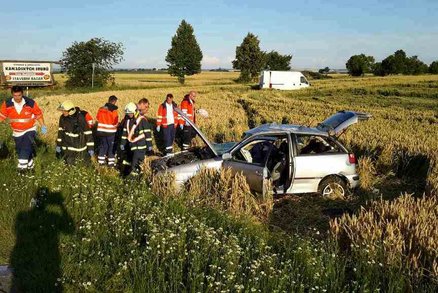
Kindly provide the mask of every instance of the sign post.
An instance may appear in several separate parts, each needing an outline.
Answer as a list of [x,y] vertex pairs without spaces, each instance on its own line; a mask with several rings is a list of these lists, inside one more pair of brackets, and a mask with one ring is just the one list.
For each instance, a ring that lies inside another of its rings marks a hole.
[[94,88],[94,77],[95,67],[95,63],[92,63],[92,88]]

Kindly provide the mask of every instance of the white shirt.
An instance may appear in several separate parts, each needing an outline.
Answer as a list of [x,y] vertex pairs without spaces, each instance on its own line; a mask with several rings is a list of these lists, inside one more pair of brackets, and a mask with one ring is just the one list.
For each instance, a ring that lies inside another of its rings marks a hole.
[[[18,103],[13,99],[12,99],[15,109],[18,114],[20,114],[23,109],[25,102],[24,98],[23,97],[20,103]],[[13,131],[13,137],[19,137],[23,135],[28,132],[37,130],[36,125],[34,125],[34,126],[26,130],[20,132],[16,131]],[[33,118],[33,115],[32,116]]]
[[173,124],[174,124],[175,120],[174,122],[173,105],[166,102],[165,105],[166,103],[166,115],[167,123],[168,125]]
[[24,101],[23,97],[20,103],[17,103],[13,98],[12,100],[14,104],[15,109],[18,114],[20,114],[25,104],[25,99]]

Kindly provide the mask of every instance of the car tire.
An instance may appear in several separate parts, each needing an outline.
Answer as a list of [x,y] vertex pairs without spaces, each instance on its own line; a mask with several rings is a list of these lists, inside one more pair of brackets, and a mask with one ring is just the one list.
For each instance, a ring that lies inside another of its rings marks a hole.
[[337,176],[331,176],[326,178],[321,181],[318,188],[318,192],[322,197],[327,198],[345,198],[351,195],[351,190],[343,179]]

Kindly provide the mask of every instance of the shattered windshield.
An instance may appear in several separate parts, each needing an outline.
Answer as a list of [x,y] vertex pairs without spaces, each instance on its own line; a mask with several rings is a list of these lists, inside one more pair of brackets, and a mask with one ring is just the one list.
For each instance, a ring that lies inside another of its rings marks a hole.
[[219,154],[217,155],[221,155],[225,153],[233,147],[236,143],[237,142],[228,142],[224,143],[219,143],[213,144],[213,146],[214,150]]

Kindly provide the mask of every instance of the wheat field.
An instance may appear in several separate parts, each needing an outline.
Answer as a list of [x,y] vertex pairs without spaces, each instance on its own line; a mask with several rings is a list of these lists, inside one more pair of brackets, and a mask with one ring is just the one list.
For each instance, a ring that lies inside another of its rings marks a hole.
[[[65,76],[57,75],[58,86],[53,89],[30,90],[30,96],[34,97],[43,110],[49,133],[39,145],[35,174],[29,178],[15,176],[14,154],[1,159],[0,170],[4,192],[0,194],[0,263],[13,263],[24,277],[20,279],[22,287],[49,291],[62,287],[67,292],[91,291],[232,292],[404,292],[408,291],[435,292],[438,286],[438,239],[436,226],[438,222],[438,75],[351,78],[345,75],[335,75],[333,79],[311,80],[311,88],[295,91],[255,90],[253,84],[236,84],[237,73],[204,72],[186,79],[186,85],[180,85],[175,78],[164,74],[115,73],[116,84],[105,89],[82,93],[62,88]],[[92,166],[65,167],[53,154],[60,113],[56,109],[61,102],[68,99],[94,116],[110,95],[117,95],[120,115],[125,104],[147,97],[151,103],[149,118],[153,121],[158,107],[167,93],[173,93],[178,104],[191,89],[198,92],[196,105],[209,111],[209,118],[199,117],[197,123],[210,140],[215,142],[238,141],[248,128],[264,123],[288,123],[314,126],[338,110],[351,110],[367,112],[373,116],[371,120],[352,126],[340,140],[358,156],[361,187],[350,197],[339,199],[328,199],[315,195],[301,195],[259,198],[251,194],[242,176],[231,176],[227,169],[219,172],[204,169],[192,179],[187,189],[177,192],[168,179],[147,173],[141,181],[122,180],[115,172]],[[9,128],[0,124],[0,139],[13,149]],[[49,208],[29,208],[30,198],[44,198]],[[55,239],[44,246],[40,246],[40,239]],[[59,267],[49,267],[50,261],[59,263]]]

